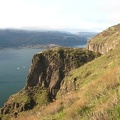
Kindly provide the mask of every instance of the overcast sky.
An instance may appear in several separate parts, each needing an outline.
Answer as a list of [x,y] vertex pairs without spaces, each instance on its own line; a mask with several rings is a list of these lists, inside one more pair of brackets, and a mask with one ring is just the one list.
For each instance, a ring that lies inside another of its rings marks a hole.
[[30,28],[42,28],[53,29],[74,29],[94,31],[101,31],[105,29],[110,26],[120,23],[120,0],[0,0],[0,28]]

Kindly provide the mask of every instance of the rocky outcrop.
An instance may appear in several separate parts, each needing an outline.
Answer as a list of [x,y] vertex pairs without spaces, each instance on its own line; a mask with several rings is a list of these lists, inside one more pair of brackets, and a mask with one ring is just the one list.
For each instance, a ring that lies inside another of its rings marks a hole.
[[103,54],[107,53],[108,51],[114,49],[119,45],[120,45],[120,24],[113,26],[102,32],[96,36],[94,37],[89,41],[88,41],[87,45],[87,49],[91,51],[97,52]]
[[89,41],[87,45],[87,49],[89,49],[91,51],[97,52],[103,54],[107,53],[108,51],[114,49],[118,46],[118,42],[117,42],[110,44],[101,43],[99,44],[95,43],[97,44],[91,43],[91,41]]
[[70,71],[79,67],[90,61],[99,56],[101,55],[90,51],[86,49],[70,48],[55,48],[53,49],[47,50],[43,52],[35,54],[33,57],[31,67],[27,78],[27,82],[25,88],[18,93],[14,95],[11,96],[5,104],[3,108],[1,110],[1,114],[7,114],[14,113],[16,116],[18,112],[24,111],[30,109],[37,105],[41,106],[46,104],[54,99],[55,99],[56,95],[60,88],[61,83],[64,78]]
[[31,68],[28,75],[27,79],[27,83],[26,88],[28,89],[35,86],[39,86],[43,88],[48,88],[50,97],[53,98],[55,97],[57,93],[60,88],[61,80],[62,82],[63,78],[67,75],[67,73],[73,69],[77,68],[86,63],[90,61],[96,57],[96,55],[89,51],[84,49],[80,49],[66,48],[56,48],[48,51],[45,51],[41,53],[36,54],[33,58]]

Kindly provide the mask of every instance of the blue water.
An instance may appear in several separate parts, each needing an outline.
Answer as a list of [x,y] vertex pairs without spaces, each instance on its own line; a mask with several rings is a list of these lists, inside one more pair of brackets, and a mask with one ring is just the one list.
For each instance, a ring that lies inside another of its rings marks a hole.
[[33,55],[38,52],[42,51],[42,49],[37,49],[25,48],[23,49],[0,49],[0,107],[2,107],[4,103],[8,98],[11,95],[19,91],[20,90],[24,87],[26,83],[26,79],[28,72],[29,69],[31,64],[32,58]]

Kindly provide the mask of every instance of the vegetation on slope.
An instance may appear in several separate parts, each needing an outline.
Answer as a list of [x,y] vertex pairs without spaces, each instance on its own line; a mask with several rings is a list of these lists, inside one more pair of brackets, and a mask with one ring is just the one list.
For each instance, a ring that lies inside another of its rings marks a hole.
[[90,51],[98,52],[102,54],[104,54],[108,52],[109,50],[114,49],[120,44],[120,24],[110,27],[94,37],[87,43],[87,49],[92,50]]
[[[28,119],[43,120],[67,120],[65,119],[74,120],[90,120],[88,119],[95,120],[116,120],[120,119],[120,51],[119,53],[120,49],[119,47],[114,50],[110,51],[105,55],[103,55],[100,57],[91,62],[90,62],[79,68],[70,72],[66,78],[65,76],[64,82],[59,93],[57,97],[58,99],[54,102],[45,106],[44,107],[39,109],[39,108],[34,109],[31,113],[31,111],[20,114],[20,116],[16,119],[22,119],[24,120],[29,115]],[[76,88],[74,89],[70,89],[75,87],[73,80],[76,79]]]
[[120,31],[119,33],[120,29],[120,24],[113,26],[108,28],[102,32],[91,39],[91,43],[98,44],[102,43],[101,44],[105,43],[110,44],[114,42],[114,41],[118,41],[119,43],[119,39],[118,39],[120,36]]
[[96,58],[100,56],[100,54],[95,53],[82,48],[67,48],[59,47],[61,48],[56,48],[44,51],[35,55],[34,55],[27,79],[27,83],[24,89],[17,93],[17,94],[10,96],[10,97],[6,102],[4,105],[4,107],[0,110],[0,114],[3,116],[8,116],[13,115],[11,116],[17,117],[20,112],[26,111],[32,109],[36,107],[38,108],[38,107],[42,108],[42,106],[48,105],[48,103],[53,101],[56,99],[56,95],[60,88],[60,85],[63,80],[71,70],[75,69]]

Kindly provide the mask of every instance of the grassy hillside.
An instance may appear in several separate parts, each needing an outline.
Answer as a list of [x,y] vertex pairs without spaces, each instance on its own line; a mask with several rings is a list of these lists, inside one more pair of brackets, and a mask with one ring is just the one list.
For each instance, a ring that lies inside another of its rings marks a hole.
[[48,104],[45,106],[41,108],[38,107],[33,109],[32,111],[24,112],[20,114],[19,115],[17,119],[18,120],[68,120],[66,119],[73,120],[119,120],[120,118],[120,51],[120,45],[119,47],[113,50],[109,51],[106,55],[102,55],[101,57],[97,58],[91,62],[90,62],[79,68],[70,72],[67,77],[65,77],[64,81],[58,94],[57,99],[55,102]]

